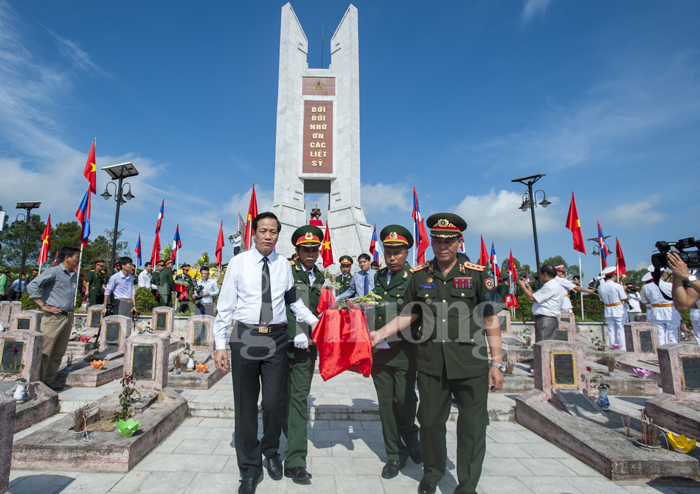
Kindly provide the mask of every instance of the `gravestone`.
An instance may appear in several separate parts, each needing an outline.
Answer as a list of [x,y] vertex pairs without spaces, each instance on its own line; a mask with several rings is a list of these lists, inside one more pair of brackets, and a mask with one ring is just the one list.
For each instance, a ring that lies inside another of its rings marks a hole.
[[131,335],[133,327],[133,323],[131,318],[124,316],[115,315],[111,316],[106,316],[102,321],[102,326],[99,338],[99,352],[111,351],[120,353],[124,353],[126,346],[126,341]]
[[565,342],[553,340],[546,340],[534,344],[535,388],[542,391],[551,399],[554,391],[560,389],[582,391],[585,387],[585,382],[581,377],[585,371],[583,349],[571,342]]
[[24,310],[16,311],[12,310],[10,329],[13,330],[27,330],[40,332],[40,325],[43,312],[31,310],[23,311]]
[[173,308],[167,307],[155,307],[152,312],[152,326],[153,334],[162,335],[166,333],[169,334],[173,333],[175,312]]
[[555,339],[558,341],[567,341],[572,343],[576,341],[576,326],[575,315],[571,312],[562,310],[558,318],[559,323],[559,327],[555,335]]
[[86,329],[90,329],[96,331],[100,328],[102,321],[102,313],[103,305],[93,305],[88,308],[87,315],[87,320]]
[[215,318],[211,316],[203,315],[189,317],[185,340],[190,346],[191,350],[195,350],[195,361],[202,363],[206,362],[208,358],[214,358],[215,344],[213,331]]
[[2,373],[9,373],[10,375],[0,374],[0,381],[5,380],[13,380],[19,377],[24,378],[29,383],[33,383],[40,380],[40,374],[43,340],[43,334],[29,330],[16,330],[0,333],[0,369]]
[[591,418],[602,413],[602,411],[593,399],[577,391],[572,391],[560,389],[556,391],[556,395],[560,402],[570,414],[583,418]]
[[0,301],[0,324],[2,324],[5,329],[8,329],[10,322],[10,308],[11,310],[10,302],[6,301]]
[[656,325],[644,322],[632,322],[624,325],[625,335],[626,351],[635,355],[627,357],[636,360],[646,360],[655,359],[658,345],[658,330]]
[[21,302],[17,301],[14,301],[10,302],[10,322],[12,319],[12,315],[21,311],[22,311],[22,306]]
[[168,335],[135,334],[126,340],[124,376],[132,375],[138,391],[160,391],[167,386],[168,374]]
[[16,403],[13,398],[0,392],[0,493],[6,493],[8,489],[12,456],[13,434],[15,423]]
[[501,310],[497,315],[501,332],[502,333],[511,334],[511,313],[507,310]]

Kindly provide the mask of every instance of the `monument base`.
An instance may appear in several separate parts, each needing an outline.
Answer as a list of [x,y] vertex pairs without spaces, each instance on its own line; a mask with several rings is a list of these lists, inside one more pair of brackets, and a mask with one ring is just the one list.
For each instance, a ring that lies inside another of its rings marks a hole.
[[[59,399],[58,394],[49,388],[42,382],[38,381],[30,384],[27,388],[27,397],[23,403],[17,403],[16,407],[14,427],[14,433],[24,430],[41,421],[56,414],[59,410]],[[12,398],[17,386],[11,382],[0,383],[0,390],[4,391],[4,395],[8,396]]]
[[[140,429],[130,438],[122,437],[116,429],[106,432],[99,431],[89,432],[89,439],[73,439],[73,420],[71,416],[64,417],[16,441],[13,449],[12,462],[12,469],[36,469],[82,471],[102,471],[126,473],[132,468],[164,438],[183,421],[187,413],[187,401],[171,388],[165,387],[160,394],[154,392],[153,403],[146,404],[144,409],[134,414],[132,418],[140,422]],[[121,389],[98,400],[97,405],[90,412],[87,421],[89,425],[108,416],[120,409],[119,400]],[[142,400],[151,401],[144,393]]]
[[[613,481],[634,480],[651,480],[663,477],[681,477],[696,480],[700,479],[700,471],[697,458],[664,449],[648,451],[634,445],[633,438],[627,437],[622,429],[621,415],[613,411],[609,412],[601,419],[601,423],[572,415],[547,401],[547,394],[540,390],[534,389],[516,398],[516,421],[555,445],[566,451]],[[632,434],[636,435],[633,426]]]

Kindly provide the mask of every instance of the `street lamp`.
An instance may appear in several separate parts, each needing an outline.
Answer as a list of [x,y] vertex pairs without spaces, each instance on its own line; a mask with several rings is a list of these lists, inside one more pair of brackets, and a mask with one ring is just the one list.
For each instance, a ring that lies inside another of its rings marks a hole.
[[[602,264],[601,246],[600,245],[599,236],[594,238],[586,239],[595,243],[595,245],[592,251],[592,255],[596,256],[600,256],[600,262],[599,260],[600,268],[600,273],[602,274],[603,267]],[[608,248],[609,254],[615,254],[612,250]],[[610,235],[604,237],[604,241],[611,236]],[[606,246],[607,248],[607,243]]]
[[22,209],[26,210],[26,214],[19,213],[16,218],[17,222],[20,216],[25,216],[25,230],[24,234],[22,255],[21,262],[21,269],[20,269],[18,285],[19,291],[19,296],[20,302],[22,295],[22,276],[26,259],[26,248],[30,218],[30,213],[32,209],[37,209],[41,206],[41,201],[32,201],[28,202],[18,202],[15,209]]
[[[138,175],[138,172],[132,163],[128,162],[119,164],[101,168],[107,172],[112,180],[118,180],[117,184],[109,181],[106,185],[105,191],[101,195],[105,200],[109,200],[112,196],[109,191],[109,184],[114,185],[114,199],[117,204],[116,207],[115,222],[113,234],[112,257],[109,274],[113,274],[114,267],[116,260],[116,248],[119,216],[120,210],[120,206],[135,197],[131,192],[131,185],[128,183],[123,183],[123,180]],[[123,195],[123,185],[128,186],[128,191]]]
[[538,190],[533,193],[533,189],[532,185],[547,174],[537,174],[529,176],[513,179],[512,182],[518,182],[526,185],[528,189],[522,196],[522,203],[519,209],[525,213],[530,208],[532,221],[537,270],[538,275],[539,277],[540,264],[538,242],[535,213],[535,209],[537,206],[536,200],[538,191],[542,193],[542,201],[538,204],[544,208],[545,208],[552,203],[547,200],[544,190]]

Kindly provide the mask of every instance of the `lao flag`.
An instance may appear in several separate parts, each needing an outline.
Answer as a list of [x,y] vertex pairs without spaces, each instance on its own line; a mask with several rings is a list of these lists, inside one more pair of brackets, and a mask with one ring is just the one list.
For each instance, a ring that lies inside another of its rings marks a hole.
[[163,198],[157,221],[156,233],[159,233],[161,226],[162,220],[164,216],[164,198]]
[[603,268],[607,267],[607,256],[609,255],[609,251],[607,246],[605,243],[605,238],[599,221],[597,222],[598,228],[598,240],[600,248],[600,252],[602,263]]
[[379,257],[379,253],[377,247],[376,249],[377,236],[376,227],[376,223],[374,226],[373,233],[370,244],[369,249],[370,253],[372,254],[373,258],[374,261],[378,261]]
[[416,191],[414,186],[414,202],[412,216],[414,220],[414,229],[415,245],[417,246],[416,259],[416,263],[419,265],[425,262],[425,252],[430,244],[423,220],[420,211]]
[[494,243],[492,242],[491,256],[490,259],[491,265],[491,269],[493,273],[496,277],[498,280],[500,277],[500,271],[496,255]]
[[81,242],[83,247],[87,246],[90,233],[90,208],[91,210],[90,190],[88,190],[85,195],[76,214],[76,218],[81,225]]
[[178,249],[181,248],[181,241],[179,233],[179,224],[177,224],[173,242],[173,246],[171,254],[171,258],[174,262],[175,261],[177,254]]
[[142,264],[141,243],[140,233],[138,236],[138,240],[137,245],[135,249],[135,253],[137,254],[137,268],[141,268]]
[[54,261],[53,262],[53,266],[56,266],[57,262],[57,260],[58,250],[55,255]]

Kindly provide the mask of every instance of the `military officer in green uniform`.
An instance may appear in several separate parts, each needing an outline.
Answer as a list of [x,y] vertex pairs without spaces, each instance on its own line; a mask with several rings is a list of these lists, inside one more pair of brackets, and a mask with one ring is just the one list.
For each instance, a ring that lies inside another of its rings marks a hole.
[[87,276],[86,281],[88,285],[87,290],[89,297],[89,306],[98,305],[104,305],[105,274],[103,270],[103,262],[98,260],[95,264],[95,269],[90,271]]
[[165,266],[161,272],[160,271],[158,289],[161,299],[159,306],[173,307],[172,298],[172,294],[175,290],[174,276],[172,271],[173,261],[169,259],[165,262]]
[[194,282],[192,278],[189,274],[190,264],[184,263],[181,268],[182,272],[175,277],[175,281],[180,281],[185,283],[187,287],[187,299],[185,299],[183,294],[177,293],[176,296],[177,299],[180,304],[180,312],[185,312],[187,309],[188,303],[191,299]]
[[[467,261],[458,260],[457,253],[466,223],[461,217],[450,213],[438,213],[428,218],[427,224],[431,231],[431,245],[436,258],[413,269],[413,275],[404,297],[404,303],[408,305],[401,314],[384,327],[371,334],[374,345],[417,321],[421,323],[421,341],[417,349],[417,383],[420,399],[417,415],[420,426],[420,446],[425,472],[417,490],[421,494],[435,494],[437,482],[444,476],[446,466],[446,422],[449,418],[452,394],[456,399],[459,414],[457,424],[457,487],[454,494],[470,494],[476,492],[486,451],[486,427],[488,423],[487,400],[489,388],[499,390],[503,382],[501,335],[497,317],[498,307],[493,307],[493,280],[484,272],[485,268]],[[489,362],[486,341],[492,357]]]
[[158,288],[160,285],[160,274],[164,267],[164,261],[159,259],[156,263],[155,269],[152,273],[151,283],[156,286],[156,289],[153,289],[152,292],[157,301],[156,306],[161,306],[161,298],[159,294]]
[[[390,479],[397,476],[409,457],[417,464],[422,463],[418,434],[418,428],[415,423],[417,400],[415,389],[416,376],[417,324],[413,323],[409,328],[373,348],[373,362],[371,374],[377,394],[385,448],[388,459],[381,473],[383,478]],[[405,295],[412,277],[407,260],[410,249],[414,241],[410,231],[399,225],[390,225],[381,230],[380,237],[384,247],[384,257],[387,266],[376,273],[374,292],[384,300],[375,310],[375,327],[382,327],[387,321],[387,314],[392,318],[400,313],[405,301]],[[403,336],[406,332],[410,332],[405,339]]]
[[[297,321],[291,310],[287,306],[287,328],[290,336],[293,340],[288,353],[287,409],[283,430],[287,439],[285,447],[284,475],[297,483],[308,484],[312,475],[306,470],[308,413],[307,402],[309,396],[317,355],[316,345],[309,345],[308,327],[303,327]],[[312,313],[316,315],[321,291],[325,278],[316,265],[324,233],[318,226],[308,225],[296,229],[292,236],[292,242],[298,255],[297,260],[290,260],[295,286],[300,291],[300,295]]]
[[335,282],[340,284],[340,288],[337,289],[335,295],[338,295],[345,292],[348,289],[353,276],[350,272],[353,262],[352,257],[345,255],[340,257],[340,266],[341,274],[335,277]]

